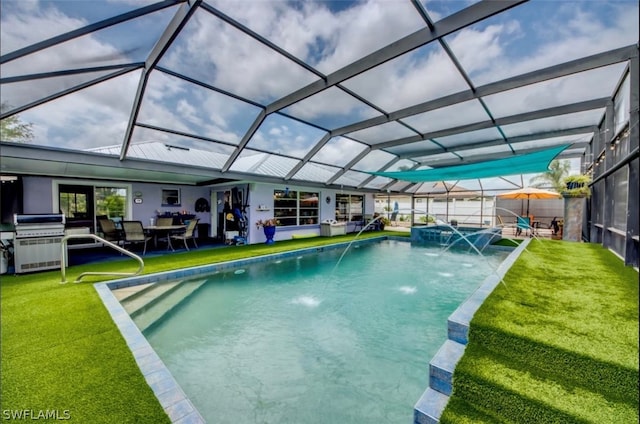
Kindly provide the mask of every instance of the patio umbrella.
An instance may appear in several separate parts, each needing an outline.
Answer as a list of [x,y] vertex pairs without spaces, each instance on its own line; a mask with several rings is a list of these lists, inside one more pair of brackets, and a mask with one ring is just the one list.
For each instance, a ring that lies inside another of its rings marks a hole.
[[526,187],[519,189],[496,195],[498,197],[508,199],[527,199],[527,209],[526,216],[529,216],[529,205],[530,199],[549,199],[558,198],[561,196],[559,193],[547,190],[540,189],[532,187]]

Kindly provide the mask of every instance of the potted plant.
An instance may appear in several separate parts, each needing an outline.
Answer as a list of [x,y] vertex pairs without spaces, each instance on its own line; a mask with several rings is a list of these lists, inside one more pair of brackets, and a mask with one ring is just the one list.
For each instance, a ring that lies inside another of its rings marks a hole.
[[589,185],[591,181],[591,176],[584,174],[577,175],[571,175],[564,178],[563,180],[565,188],[563,189],[562,194],[565,197],[590,197],[591,191]]
[[262,220],[258,220],[256,223],[257,228],[262,228],[266,238],[265,244],[273,244],[274,242],[273,238],[276,232],[277,220],[273,218]]

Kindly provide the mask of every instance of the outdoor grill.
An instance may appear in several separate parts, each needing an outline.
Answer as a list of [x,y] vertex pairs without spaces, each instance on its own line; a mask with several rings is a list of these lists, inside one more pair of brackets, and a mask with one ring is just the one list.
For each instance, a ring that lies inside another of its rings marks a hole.
[[61,244],[65,229],[65,216],[61,214],[14,214],[15,235],[14,244],[14,261],[16,274],[51,269],[60,268]]

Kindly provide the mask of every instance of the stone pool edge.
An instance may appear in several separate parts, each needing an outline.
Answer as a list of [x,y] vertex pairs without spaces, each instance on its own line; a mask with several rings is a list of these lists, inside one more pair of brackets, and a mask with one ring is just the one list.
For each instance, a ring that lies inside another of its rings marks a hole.
[[447,322],[448,338],[429,363],[429,385],[415,405],[414,410],[414,424],[436,424],[440,423],[440,417],[448,402],[453,388],[453,375],[456,365],[462,357],[468,341],[469,324],[475,313],[486,299],[502,280],[503,277],[530,243],[530,239],[526,239],[514,249],[500,265],[495,272],[486,278],[475,292],[450,315]]
[[249,258],[198,266],[176,270],[119,279],[101,283],[95,283],[94,287],[103,303],[126,342],[142,374],[172,423],[179,424],[201,424],[206,422],[197,409],[189,399],[173,376],[126,311],[113,294],[111,290],[144,284],[211,273],[219,270],[248,265],[252,263],[316,253],[321,251],[377,242],[386,240],[410,242],[409,237],[391,236],[383,236],[283,252]]

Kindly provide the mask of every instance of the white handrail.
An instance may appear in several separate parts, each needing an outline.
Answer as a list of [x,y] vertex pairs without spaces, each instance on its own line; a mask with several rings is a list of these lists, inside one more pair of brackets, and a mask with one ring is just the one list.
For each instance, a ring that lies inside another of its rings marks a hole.
[[67,252],[66,245],[67,247],[67,240],[72,239],[90,238],[100,242],[118,251],[131,257],[139,262],[139,269],[135,272],[124,273],[120,272],[85,272],[80,274],[74,282],[77,283],[85,276],[90,275],[102,275],[125,276],[132,276],[139,275],[144,269],[144,263],[141,257],[129,251],[94,234],[71,234],[63,237],[61,243],[61,271],[62,279],[60,284],[66,284],[66,274]]

